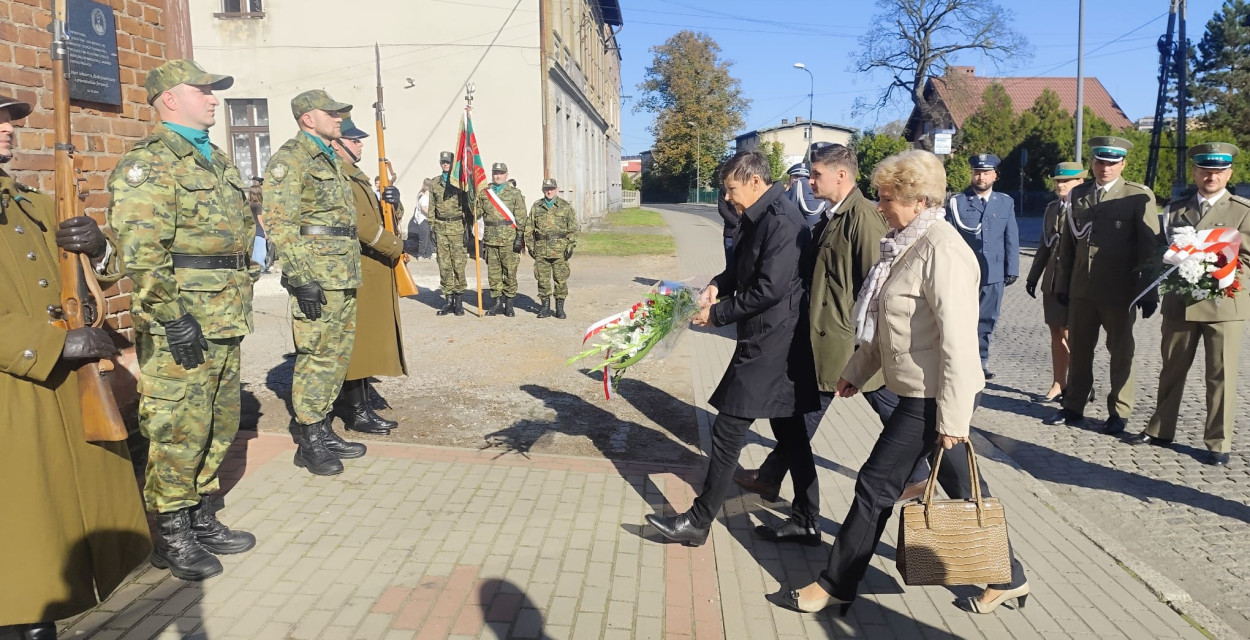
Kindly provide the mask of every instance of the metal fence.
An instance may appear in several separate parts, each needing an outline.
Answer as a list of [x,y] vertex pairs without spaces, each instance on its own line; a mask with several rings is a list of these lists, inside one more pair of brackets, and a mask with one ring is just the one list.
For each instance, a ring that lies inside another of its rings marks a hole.
[[687,203],[713,204],[717,204],[717,197],[718,191],[715,189],[706,189],[690,189],[688,193]]

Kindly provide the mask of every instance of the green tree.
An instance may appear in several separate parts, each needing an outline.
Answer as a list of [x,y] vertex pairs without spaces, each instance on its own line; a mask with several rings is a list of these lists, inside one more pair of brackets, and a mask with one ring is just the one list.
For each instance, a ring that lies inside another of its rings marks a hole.
[[622,170],[621,181],[622,189],[628,191],[637,190],[638,187],[633,178],[628,172]]
[[1025,188],[1029,190],[1047,189],[1048,178],[1057,164],[1074,158],[1074,141],[1075,125],[1074,118],[1063,109],[1058,94],[1046,88],[1030,109],[1021,114],[1018,126],[1024,134],[1023,147],[1028,153],[1028,162],[1025,168]]
[[975,112],[965,120],[964,125],[957,133],[952,156],[947,159],[948,190],[953,191],[962,191],[970,184],[971,172],[967,165],[967,158],[972,155],[984,153],[994,154],[1003,161],[999,168],[998,189],[1018,188],[1019,165],[1016,156],[1016,149],[1022,144],[1023,136],[1009,96],[1001,83],[992,83],[983,92],[981,104]]
[[1197,59],[1194,64],[1195,76],[1191,91],[1195,102],[1211,106],[1212,110],[1202,118],[1207,128],[1225,129],[1231,132],[1237,144],[1243,147],[1250,145],[1250,5],[1244,0],[1227,0],[1207,23],[1203,37],[1197,46]]
[[743,115],[750,102],[742,93],[739,80],[729,74],[732,63],[721,58],[719,45],[707,34],[684,30],[672,36],[663,44],[652,47],[653,60],[646,70],[644,81],[638,85],[641,95],[633,110],[655,114],[649,130],[656,136],[653,148],[654,171],[658,176],[684,177],[687,184],[692,184],[697,173],[701,175],[705,184],[710,182],[717,165],[726,153],[728,139],[744,126]]
[[773,181],[784,180],[788,168],[785,163],[784,145],[777,141],[765,141],[759,145],[758,151],[766,155],[768,160]]
[[859,173],[857,183],[861,191],[867,195],[872,194],[870,182],[871,175],[876,166],[883,160],[888,157],[910,148],[912,145],[901,136],[869,131],[861,135],[857,134],[851,141],[851,146],[855,149]]

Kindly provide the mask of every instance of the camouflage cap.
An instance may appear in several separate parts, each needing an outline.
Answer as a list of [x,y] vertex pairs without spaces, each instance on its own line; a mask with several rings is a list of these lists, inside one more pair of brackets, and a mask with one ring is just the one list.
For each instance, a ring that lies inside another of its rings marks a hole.
[[368,133],[358,128],[349,115],[343,117],[341,124],[341,137],[348,139],[357,140],[369,137]]
[[145,88],[147,92],[147,100],[149,104],[154,103],[157,97],[181,84],[196,86],[209,86],[214,90],[227,90],[233,85],[234,80],[232,76],[208,73],[194,61],[183,59],[172,59],[149,72],[145,81]]
[[449,151],[445,151],[440,153],[439,160],[440,164],[445,163],[454,163],[454,154]]
[[1196,167],[1211,169],[1225,169],[1231,167],[1234,159],[1239,153],[1238,147],[1229,143],[1217,142],[1211,142],[1198,145],[1190,148],[1187,154]]
[[1088,176],[1088,171],[1084,169],[1082,163],[1076,162],[1062,162],[1057,165],[1052,174],[1051,178],[1055,180],[1062,180],[1083,179]]
[[32,110],[32,105],[4,94],[0,94],[0,108],[6,108],[9,112],[9,116],[11,120],[20,120],[30,114]]
[[553,189],[557,189],[557,180],[550,178],[543,180],[542,186],[542,190]]
[[304,114],[314,110],[320,110],[333,113],[352,111],[352,105],[335,101],[323,90],[316,89],[303,92],[291,100],[292,115],[297,119]]
[[497,162],[492,165],[492,173],[508,173],[508,168],[505,162]]

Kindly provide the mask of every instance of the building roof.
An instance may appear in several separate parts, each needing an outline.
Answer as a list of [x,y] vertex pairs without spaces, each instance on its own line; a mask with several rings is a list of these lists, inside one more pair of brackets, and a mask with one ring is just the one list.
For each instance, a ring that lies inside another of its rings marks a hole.
[[599,0],[598,4],[605,23],[611,26],[618,27],[623,26],[623,20],[619,0]]
[[852,127],[813,120],[785,121],[783,119],[783,124],[771,127],[761,128],[753,131],[749,131],[736,136],[735,140],[740,140],[754,136],[781,130],[800,128],[806,128],[810,125],[814,128],[823,128],[843,131],[850,134],[858,133],[859,129]]
[[[994,83],[1002,84],[1011,100],[1014,112],[1018,114],[1030,108],[1045,89],[1049,88],[1058,95],[1061,106],[1070,113],[1075,114],[1077,81],[1075,77],[993,77],[975,76],[975,67],[950,67],[948,76],[957,76],[956,81],[948,77],[931,77],[927,82],[926,95],[930,100],[939,99],[950,115],[957,129],[981,106],[984,90]],[[1083,103],[1096,115],[1105,120],[1116,130],[1134,125],[1096,77],[1086,77],[1084,81]],[[913,131],[913,122],[918,115],[914,110],[906,129]]]

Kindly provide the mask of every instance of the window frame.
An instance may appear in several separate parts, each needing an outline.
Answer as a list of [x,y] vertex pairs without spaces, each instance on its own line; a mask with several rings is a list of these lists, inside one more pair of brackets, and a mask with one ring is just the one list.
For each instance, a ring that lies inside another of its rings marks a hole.
[[[264,98],[244,98],[240,99],[226,99],[226,114],[228,153],[232,163],[238,164],[235,158],[235,134],[245,134],[249,136],[250,146],[254,176],[240,176],[247,180],[259,176],[263,176],[265,167],[260,167],[259,140],[259,135],[263,134],[270,137],[270,157],[273,151],[271,130],[268,124],[263,125],[255,124],[257,120],[256,111],[257,104],[263,103],[266,108],[268,122],[268,100]],[[253,124],[245,125],[235,125],[233,117],[233,107],[240,103],[246,103],[248,111],[248,120]]]

